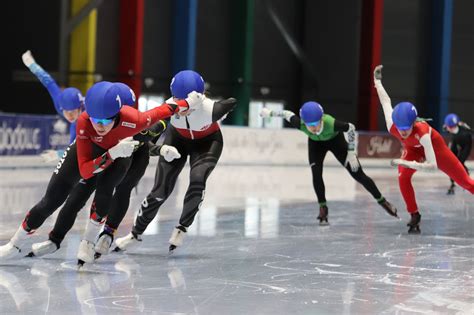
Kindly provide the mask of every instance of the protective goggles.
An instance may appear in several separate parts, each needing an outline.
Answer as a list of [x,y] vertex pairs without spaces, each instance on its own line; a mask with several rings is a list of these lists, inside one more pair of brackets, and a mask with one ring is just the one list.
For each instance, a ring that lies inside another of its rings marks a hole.
[[90,116],[90,120],[95,124],[108,125],[114,122],[115,118],[115,115],[114,117],[108,118],[99,119],[91,117]]
[[305,122],[305,125],[308,126],[314,127],[318,126],[321,122],[321,120],[314,122]]

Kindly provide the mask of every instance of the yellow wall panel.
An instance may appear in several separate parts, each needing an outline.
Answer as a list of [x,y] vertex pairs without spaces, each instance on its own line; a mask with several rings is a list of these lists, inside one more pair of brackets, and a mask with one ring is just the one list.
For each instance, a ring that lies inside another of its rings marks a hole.
[[[93,74],[95,70],[96,31],[97,25],[97,10],[95,9],[72,31],[70,39],[70,58],[69,69],[71,73],[69,77],[70,86],[78,87],[84,94],[87,90],[94,82]],[[90,0],[71,0],[71,16],[76,15]]]

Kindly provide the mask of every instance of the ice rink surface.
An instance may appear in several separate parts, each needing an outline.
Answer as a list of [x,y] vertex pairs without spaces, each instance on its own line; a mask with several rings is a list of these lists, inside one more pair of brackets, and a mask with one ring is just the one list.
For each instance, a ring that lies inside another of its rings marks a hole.
[[[0,263],[0,314],[20,313],[101,314],[337,314],[474,314],[474,197],[458,188],[454,196],[445,195],[450,181],[442,173],[414,175],[414,183],[422,216],[421,235],[408,235],[406,224],[409,218],[398,190],[397,174],[395,169],[366,168],[366,173],[373,178],[384,195],[400,209],[401,221],[388,216],[362,187],[354,182],[342,167],[329,167],[324,170],[329,210],[330,227],[320,227],[316,222],[317,208],[308,167],[270,167],[218,166],[208,181],[205,202],[184,243],[173,255],[168,255],[168,239],[180,213],[182,200],[187,184],[188,169],[184,169],[173,195],[162,208],[156,221],[149,226],[141,247],[127,253],[113,253],[77,271],[75,257],[88,210],[84,209],[58,252],[45,258],[26,258]],[[0,244],[4,244],[14,233],[28,209],[41,199],[52,169],[2,169],[0,173]],[[132,198],[128,214],[117,234],[121,236],[129,232],[140,202],[152,187],[154,170],[151,166]],[[31,238],[30,243],[45,240],[55,218],[54,214]]]

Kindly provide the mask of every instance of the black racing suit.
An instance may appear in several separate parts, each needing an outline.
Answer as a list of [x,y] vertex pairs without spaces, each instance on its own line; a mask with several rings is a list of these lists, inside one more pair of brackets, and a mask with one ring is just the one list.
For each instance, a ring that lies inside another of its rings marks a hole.
[[[192,139],[182,136],[172,124],[165,134],[165,139],[163,144],[174,146],[181,153],[181,158],[168,162],[160,156],[156,171],[154,187],[142,203],[134,224],[132,231],[135,235],[143,234],[148,225],[154,218],[157,214],[160,207],[167,199],[173,191],[176,181],[186,162],[189,155],[190,159],[190,182],[184,198],[183,208],[179,223],[182,226],[186,228],[191,225],[204,199],[206,183],[207,179],[215,167],[220,157],[223,147],[223,141],[220,129],[217,127],[216,131],[202,138],[196,139]],[[215,124],[234,108],[236,101],[235,99],[229,99],[215,102],[212,111],[212,122]]]
[[[113,233],[117,229],[124,217],[129,207],[130,196],[133,189],[138,183],[143,176],[149,163],[150,147],[152,147],[154,151],[159,152],[159,148],[153,144],[165,130],[167,125],[166,121],[160,121],[151,127],[134,136],[133,139],[141,142],[130,157],[115,160],[114,164],[118,162],[127,166],[122,171],[120,184],[114,186],[115,190],[105,225],[108,230]],[[69,196],[59,213],[53,230],[50,232],[49,237],[58,247],[74,223],[78,213],[84,206],[91,195],[96,189],[97,185],[97,175],[87,180],[81,179]]]
[[[473,133],[471,129],[462,125],[458,125],[459,131],[455,135],[454,133],[450,134],[451,136],[449,146],[451,150],[456,156],[463,165],[467,172],[469,173],[468,169],[465,164],[465,162],[469,156],[471,151],[472,145],[472,137]],[[455,186],[453,179],[449,179],[451,180],[451,187]]]

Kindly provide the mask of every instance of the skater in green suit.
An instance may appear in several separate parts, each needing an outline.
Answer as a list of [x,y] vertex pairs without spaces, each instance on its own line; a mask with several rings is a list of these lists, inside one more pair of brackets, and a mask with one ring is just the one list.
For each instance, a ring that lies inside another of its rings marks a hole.
[[[324,113],[322,106],[315,102],[305,102],[301,108],[299,117],[289,110],[275,111],[265,108],[261,109],[260,116],[264,118],[277,117],[281,117],[288,121],[293,127],[298,129],[305,133],[308,137],[308,150],[309,162],[312,172],[313,182],[313,186],[317,196],[320,210],[318,218],[320,225],[328,225],[328,210],[325,192],[325,187],[322,175],[323,169],[323,161],[328,151],[331,151],[339,162],[346,168],[352,177],[364,187],[385,210],[391,216],[397,217],[397,209],[383,197],[373,180],[364,173],[356,154],[356,132],[353,124],[337,120],[330,115]],[[347,133],[348,142],[343,134]]]

